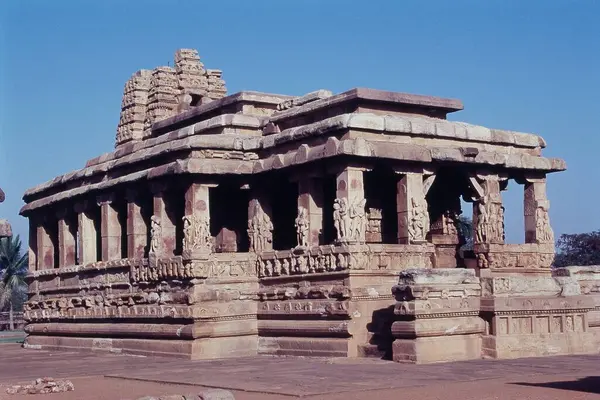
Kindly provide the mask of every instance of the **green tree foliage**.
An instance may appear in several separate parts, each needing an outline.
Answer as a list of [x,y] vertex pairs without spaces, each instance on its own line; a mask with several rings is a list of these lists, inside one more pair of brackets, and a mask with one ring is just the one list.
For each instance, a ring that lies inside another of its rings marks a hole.
[[10,330],[14,329],[13,311],[22,309],[22,305],[26,298],[26,292],[27,288],[24,277],[27,273],[28,263],[28,259],[27,254],[22,254],[21,247],[21,241],[18,235],[13,238],[4,238],[0,239],[0,311],[9,311],[10,325]]
[[571,234],[562,234],[557,241],[557,254],[554,261],[554,267],[574,266],[600,265],[600,230],[589,233]]
[[460,216],[456,224],[459,238],[462,245],[460,250],[473,250],[473,227],[472,220],[468,217],[464,216]]

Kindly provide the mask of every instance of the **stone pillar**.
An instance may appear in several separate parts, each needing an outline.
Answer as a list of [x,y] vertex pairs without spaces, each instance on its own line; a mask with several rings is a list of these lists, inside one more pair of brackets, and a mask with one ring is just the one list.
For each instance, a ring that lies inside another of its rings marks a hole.
[[538,178],[536,179],[530,178],[526,180],[524,192],[524,210],[525,232],[525,243],[547,244],[554,245],[554,234],[549,222],[549,201],[546,196],[546,178]]
[[89,212],[87,201],[75,204],[75,210],[78,215],[78,231],[79,239],[78,244],[79,264],[83,265],[95,262],[97,261],[97,232],[94,225],[94,221]]
[[51,230],[48,230],[47,222],[37,226],[37,250],[38,270],[45,269],[52,269],[54,266],[54,247],[50,235]]
[[102,261],[117,260],[121,258],[121,229],[117,211],[115,208],[112,196],[99,198],[98,204],[101,209],[101,225]]
[[58,223],[58,243],[59,263],[59,267],[71,266],[76,264],[76,238],[73,232],[74,230],[72,224],[76,223],[69,218],[69,212],[65,209],[57,213]]
[[38,237],[37,231],[38,229],[37,223],[33,216],[30,216],[28,220],[29,224],[29,229],[28,252],[28,268],[31,273],[37,269],[38,269],[37,259],[38,251],[37,237]]
[[196,254],[207,254],[211,252],[213,241],[210,230],[209,188],[216,186],[193,182],[189,186],[185,193],[185,207],[183,220],[184,238],[183,248],[184,254],[187,258],[191,258]]
[[398,243],[402,244],[425,243],[430,224],[427,203],[425,196],[425,190],[422,173],[414,173],[403,173],[397,184],[397,198],[398,236]]
[[273,235],[272,212],[268,196],[266,191],[260,188],[252,187],[248,210],[248,231],[250,247],[250,251],[258,253],[265,251],[269,251],[273,250]]
[[151,237],[150,252],[157,255],[170,257],[173,256],[176,245],[176,226],[168,214],[166,197],[168,196],[167,187],[165,184],[155,183],[150,186],[153,194],[153,214],[151,224]]
[[[315,246],[319,246],[323,227],[323,192],[322,181],[309,177],[299,180],[299,191],[298,204],[299,210],[306,210],[306,218],[308,225],[308,233],[307,242],[309,247]],[[300,214],[298,217],[301,218]]]
[[473,204],[473,231],[475,244],[504,244],[504,208],[502,204],[501,190],[500,185],[501,178],[496,175],[478,175],[478,179],[470,178],[471,184],[475,189],[477,197]]
[[336,199],[334,205],[334,222],[337,233],[337,239],[344,242],[364,242],[367,222],[366,218],[363,168],[349,167],[344,168],[337,176],[336,181]]
[[126,194],[127,204],[127,257],[131,259],[139,259],[144,258],[146,246],[148,246],[148,237],[147,232],[148,228],[142,214],[141,200],[139,197],[139,193],[133,190],[128,190]]

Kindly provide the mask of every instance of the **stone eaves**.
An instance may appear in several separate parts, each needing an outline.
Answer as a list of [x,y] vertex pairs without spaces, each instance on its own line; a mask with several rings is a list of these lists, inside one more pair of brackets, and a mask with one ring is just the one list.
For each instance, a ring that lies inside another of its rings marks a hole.
[[[263,160],[249,168],[245,167],[235,171],[265,171],[270,159],[277,158],[278,146],[285,144],[288,152],[290,143],[305,140],[310,146],[311,137],[326,135],[339,136],[347,131],[380,134],[384,144],[372,143],[370,157],[412,160],[426,162],[439,161],[489,164],[514,169],[531,169],[546,172],[560,171],[566,168],[564,161],[557,159],[547,159],[530,153],[539,153],[546,143],[539,135],[492,129],[481,126],[418,115],[378,115],[370,113],[347,113],[266,135],[264,131],[266,122],[277,121],[302,115],[356,98],[434,106],[454,110],[462,108],[462,103],[451,99],[444,99],[362,89],[353,90],[311,102],[266,116],[239,114],[219,114],[226,106],[240,104],[268,104],[272,106],[292,97],[252,92],[241,92],[195,108],[155,124],[156,129],[166,130],[164,134],[138,142],[125,144],[110,152],[88,161],[85,168],[60,176],[26,191],[23,199],[30,201],[40,197],[46,191],[104,175],[109,171],[143,162],[163,155],[202,149],[208,149],[241,152],[242,160],[249,161],[259,158]],[[478,146],[478,155],[465,158],[462,147]],[[419,144],[395,143],[393,137],[404,137],[418,139]],[[99,184],[107,184],[105,176]],[[416,153],[428,155],[414,157]],[[311,149],[313,155],[320,153]],[[182,124],[190,124],[177,129]]]

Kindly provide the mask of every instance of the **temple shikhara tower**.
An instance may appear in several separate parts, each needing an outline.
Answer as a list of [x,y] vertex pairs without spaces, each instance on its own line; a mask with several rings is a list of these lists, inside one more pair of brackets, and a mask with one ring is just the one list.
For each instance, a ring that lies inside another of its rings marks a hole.
[[[88,161],[84,168],[58,177],[25,192],[22,213],[30,222],[26,348],[37,349],[78,349],[201,358],[271,355],[378,357],[419,363],[482,358],[508,358],[557,354],[598,353],[600,346],[600,273],[588,268],[551,269],[555,251],[546,192],[546,175],[566,169],[564,161],[541,155],[546,143],[540,136],[448,121],[446,116],[464,108],[459,100],[359,88],[336,94],[321,89],[299,97],[256,92],[227,94],[221,71],[205,68],[195,50],[182,49],[175,53],[174,66],[136,71],[125,85],[115,150]],[[511,244],[505,242],[502,192],[509,188],[523,195],[525,243]],[[473,219],[473,238],[466,238],[458,222],[462,215]],[[462,248],[473,239],[472,251]]]

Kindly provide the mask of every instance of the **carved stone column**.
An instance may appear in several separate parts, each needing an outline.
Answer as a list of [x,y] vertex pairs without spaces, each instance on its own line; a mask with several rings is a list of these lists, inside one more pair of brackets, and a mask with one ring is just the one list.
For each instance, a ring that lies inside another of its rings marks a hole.
[[70,210],[64,209],[57,212],[58,224],[58,243],[59,263],[59,267],[71,266],[76,264],[76,235],[72,232],[76,232],[76,221],[73,221],[69,214]]
[[54,266],[54,246],[50,235],[52,230],[48,229],[47,222],[44,223],[37,226],[37,251],[38,269],[52,269]]
[[403,244],[416,244],[426,242],[427,233],[429,232],[430,224],[427,202],[425,196],[433,181],[435,175],[428,176],[424,181],[424,173],[407,172],[409,173],[403,173],[397,184],[397,198],[398,236],[398,243]]
[[151,188],[153,195],[153,215],[151,219],[151,234],[150,253],[156,255],[169,257],[173,255],[176,245],[176,227],[174,221],[169,217],[167,206],[167,188],[166,184],[160,183],[152,183]]
[[29,227],[28,254],[28,268],[31,273],[37,269],[38,269],[37,258],[38,252],[37,233],[38,227],[37,222],[33,215],[28,217]]
[[474,243],[477,244],[487,243],[492,244],[504,244],[505,235],[504,230],[504,208],[502,204],[501,187],[506,184],[506,180],[496,175],[478,175],[477,178],[471,177],[470,182],[476,193],[476,197],[473,206],[473,225]]
[[214,187],[216,185],[211,185],[193,182],[189,186],[185,193],[185,207],[183,221],[184,238],[183,247],[184,258],[192,258],[196,255],[205,255],[210,253],[212,249],[213,241],[210,230],[210,215],[209,192],[210,187]]
[[525,243],[532,243],[554,245],[554,234],[549,221],[549,209],[550,203],[546,196],[546,178],[527,178],[525,183],[524,196]]
[[[90,214],[88,207],[91,205],[87,202],[82,202],[75,205],[75,211],[78,215],[78,228],[79,240],[78,245],[79,263],[83,265],[97,261],[97,233],[93,218]],[[95,203],[92,205],[96,206]]]
[[272,212],[268,196],[266,192],[260,188],[256,187],[252,187],[248,210],[248,233],[250,246],[250,250],[259,253],[263,251],[271,251],[273,248],[273,233]]
[[355,167],[348,166],[338,173],[336,180],[336,198],[334,204],[334,223],[337,234],[337,240],[344,242],[364,242],[367,222],[365,207],[366,203],[364,188],[364,178],[363,173],[364,169]]
[[127,190],[126,194],[127,206],[127,258],[140,259],[145,257],[145,251],[148,244],[148,228],[142,214],[141,200],[137,191],[133,190]]
[[299,180],[298,215],[296,222],[299,238],[298,245],[303,245],[302,241],[305,241],[307,246],[311,247],[319,245],[323,227],[323,192],[322,181],[311,177],[306,177]]
[[118,217],[118,213],[114,206],[113,197],[111,196],[98,198],[98,205],[100,206],[101,216],[101,225],[102,261],[117,260],[121,258],[121,227]]

